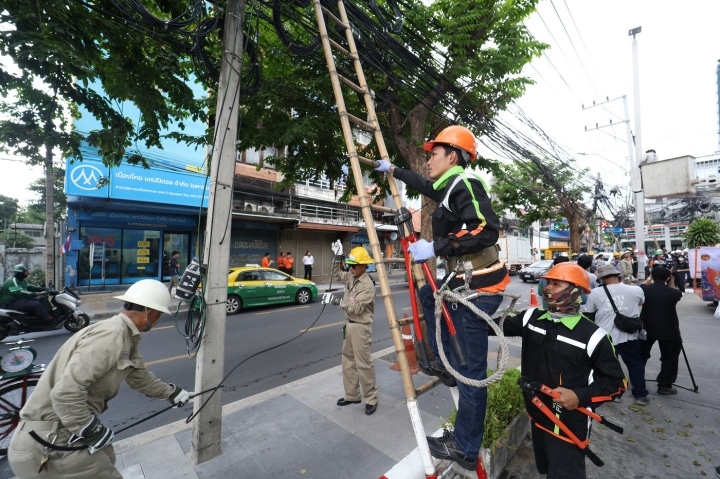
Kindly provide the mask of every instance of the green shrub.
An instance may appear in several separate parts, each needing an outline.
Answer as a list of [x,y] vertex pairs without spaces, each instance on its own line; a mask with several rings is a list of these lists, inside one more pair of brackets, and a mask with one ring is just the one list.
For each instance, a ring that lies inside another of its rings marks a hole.
[[[512,421],[516,417],[525,411],[523,394],[517,382],[521,375],[518,369],[507,369],[501,380],[491,384],[488,388],[488,399],[483,442],[481,446],[485,448],[494,448],[495,444],[501,439],[506,428]],[[453,410],[442,427],[450,430],[454,424],[457,411]],[[492,371],[488,371],[488,376],[492,375]]]
[[707,218],[700,218],[691,222],[683,236],[689,248],[694,248],[700,246],[713,246],[720,242],[720,227],[714,220]]

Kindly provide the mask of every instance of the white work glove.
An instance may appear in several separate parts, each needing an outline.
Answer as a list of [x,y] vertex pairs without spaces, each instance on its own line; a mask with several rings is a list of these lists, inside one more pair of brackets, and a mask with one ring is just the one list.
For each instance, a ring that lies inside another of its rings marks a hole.
[[390,168],[393,166],[389,161],[385,160],[378,160],[378,165],[375,169],[375,171],[386,173],[390,173]]
[[331,249],[336,256],[341,255],[343,255],[343,248],[342,244],[340,240],[336,240],[335,242],[331,244]]
[[324,304],[330,304],[338,306],[340,305],[340,299],[329,292],[327,292],[323,294],[321,303]]
[[81,439],[84,444],[88,446],[88,450],[91,455],[100,450],[104,447],[112,443],[114,436],[114,432],[109,428],[103,425],[99,419],[95,416],[93,416],[90,422],[81,428],[77,433],[72,435],[69,440],[69,445]]
[[412,243],[409,247],[409,251],[412,255],[413,259],[416,263],[421,263],[435,257],[433,242],[429,242],[421,238],[418,242]]
[[190,399],[190,393],[187,391],[171,383],[170,384],[174,389],[168,398],[169,401],[177,408],[184,406]]

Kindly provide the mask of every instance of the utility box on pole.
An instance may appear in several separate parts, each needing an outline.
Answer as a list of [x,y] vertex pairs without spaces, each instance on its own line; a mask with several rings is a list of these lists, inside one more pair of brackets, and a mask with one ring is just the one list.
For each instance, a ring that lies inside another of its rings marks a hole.
[[[225,328],[227,292],[227,273],[229,265],[231,214],[236,153],[240,80],[243,51],[244,0],[230,0],[227,6],[222,47],[223,51],[217,95],[217,112],[211,168],[210,190],[203,260],[207,267],[207,275],[204,280],[203,291],[206,307],[206,326],[197,357],[196,368],[195,391],[206,391],[221,384],[224,372]],[[191,449],[191,458],[197,465],[221,454],[222,391],[217,391],[214,395],[204,394],[195,402]]]

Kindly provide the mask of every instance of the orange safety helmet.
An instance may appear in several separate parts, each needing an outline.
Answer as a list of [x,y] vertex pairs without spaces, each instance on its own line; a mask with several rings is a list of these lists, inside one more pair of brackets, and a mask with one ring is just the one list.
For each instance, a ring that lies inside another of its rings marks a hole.
[[586,271],[581,267],[576,264],[567,262],[563,262],[553,266],[545,275],[538,277],[544,279],[553,279],[567,282],[579,287],[583,288],[586,293],[590,293],[591,290],[589,277]]
[[454,125],[445,128],[436,136],[434,140],[430,141],[424,143],[423,148],[426,151],[431,151],[437,144],[446,145],[462,150],[465,154],[463,159],[466,161],[475,161],[476,157],[476,146],[475,137],[469,129],[463,126],[458,125]]

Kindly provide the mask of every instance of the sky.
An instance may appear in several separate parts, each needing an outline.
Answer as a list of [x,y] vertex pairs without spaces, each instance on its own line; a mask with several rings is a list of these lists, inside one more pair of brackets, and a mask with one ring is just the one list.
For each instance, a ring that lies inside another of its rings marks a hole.
[[[684,2],[658,0],[540,0],[537,11],[526,22],[532,35],[551,46],[543,56],[533,61],[523,72],[536,82],[517,103],[530,118],[594,174],[600,173],[604,183],[611,186],[628,184],[628,146],[625,120],[629,117],[632,133],[636,134],[633,62],[633,38],[627,34],[630,28],[643,27],[637,36],[638,68],[642,151],[655,148],[660,160],[685,155],[700,157],[712,155],[718,151],[718,89],[716,71],[720,54],[720,43],[716,32],[720,11],[720,0],[689,0]],[[34,197],[27,189],[30,183],[42,175],[42,169],[31,168],[0,154],[3,173],[0,177],[0,192],[25,204]],[[611,119],[614,127],[594,128],[609,124]],[[627,118],[623,101],[624,95],[627,100]]]
[[[641,150],[655,149],[660,160],[687,155],[698,157],[713,155],[718,149],[718,90],[716,69],[720,58],[720,43],[717,36],[717,22],[720,17],[720,3],[716,0],[691,0],[684,2],[661,0],[541,0],[535,13],[526,22],[529,31],[537,39],[550,45],[549,49],[525,68],[524,73],[536,82],[517,103],[527,115],[557,142],[576,156],[579,163],[595,174],[599,172],[605,184],[620,185],[629,183],[627,118],[634,136],[638,130]],[[640,130],[636,128],[636,117],[633,64],[633,38],[628,31],[636,26],[643,29],[636,36],[637,53]],[[623,95],[628,102],[626,111]]]

